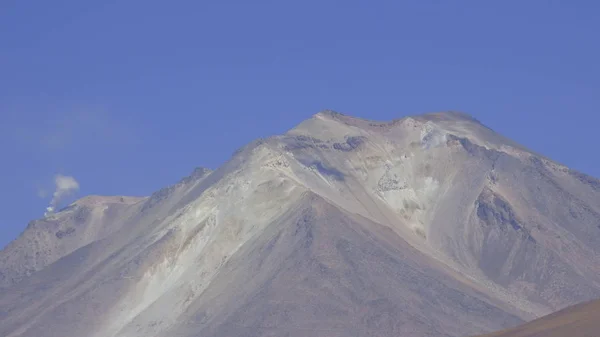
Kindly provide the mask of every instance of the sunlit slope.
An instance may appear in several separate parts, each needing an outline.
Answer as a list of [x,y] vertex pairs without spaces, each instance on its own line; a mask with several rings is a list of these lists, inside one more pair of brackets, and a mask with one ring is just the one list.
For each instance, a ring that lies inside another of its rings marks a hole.
[[[388,122],[367,121],[325,110],[284,134],[252,142],[235,153],[227,163],[212,172],[200,169],[178,183],[143,199],[116,199],[118,207],[90,206],[97,215],[81,222],[69,220],[84,202],[80,201],[31,228],[0,254],[0,271],[6,280],[0,296],[0,336],[99,336],[305,336],[466,336],[511,327],[576,303],[600,297],[600,182],[530,151],[501,136],[465,114],[449,112],[416,116]],[[40,247],[62,247],[54,255],[24,272],[16,267],[45,252]],[[45,237],[44,245],[27,244],[26,237]],[[74,227],[68,244],[56,234]]]

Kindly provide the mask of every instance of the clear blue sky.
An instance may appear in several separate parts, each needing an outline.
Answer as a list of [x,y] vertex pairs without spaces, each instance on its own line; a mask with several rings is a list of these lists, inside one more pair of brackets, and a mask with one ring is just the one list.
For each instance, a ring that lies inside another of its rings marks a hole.
[[0,247],[18,235],[30,220],[41,217],[48,200],[37,196],[39,189],[52,190],[52,180],[56,172],[75,176],[82,186],[79,195],[96,194],[146,195],[185,176],[196,166],[215,168],[229,158],[233,151],[255,138],[281,133],[324,108],[371,119],[390,119],[423,112],[457,110],[468,112],[490,127],[536,151],[593,176],[600,177],[599,127],[600,123],[600,5],[598,1],[422,1],[259,1],[157,1],[1,0],[0,5],[0,179]]

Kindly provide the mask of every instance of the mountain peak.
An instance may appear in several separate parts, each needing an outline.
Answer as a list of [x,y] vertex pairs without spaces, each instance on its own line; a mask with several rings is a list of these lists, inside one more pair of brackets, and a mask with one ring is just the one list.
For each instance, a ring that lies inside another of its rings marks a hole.
[[459,111],[447,110],[449,111],[432,112],[420,114],[412,116],[412,118],[419,119],[427,120],[433,122],[443,122],[468,123],[472,123],[477,124],[483,126],[483,124],[471,114],[465,112]]
[[495,132],[468,113],[457,111],[444,111],[410,115],[387,121],[373,120],[350,116],[331,110],[323,110],[304,121],[289,131],[286,135],[297,135],[319,139],[323,141],[355,136],[365,136],[377,134],[386,137],[389,132],[402,137],[414,137],[410,134],[420,137],[436,136],[436,139],[443,140],[448,135],[469,139],[473,144],[489,149],[513,153],[526,153],[539,155],[512,141]]
[[472,120],[476,121],[476,120],[471,114],[464,112],[460,111],[448,110],[449,111],[444,111],[436,112],[424,113],[416,116],[418,116],[431,117],[443,119],[457,119]]
[[327,109],[323,110],[322,110],[313,115],[313,117],[326,117],[335,118],[337,117],[344,116],[343,114],[333,110]]
[[557,167],[533,154],[515,150],[506,139],[480,124],[468,114],[451,111],[417,115],[386,122],[369,121],[324,109],[285,134],[251,142],[217,170],[195,169],[191,175],[139,202],[123,197],[90,196],[76,201],[71,208],[35,223],[0,254],[0,287],[17,285],[18,291],[0,291],[0,308],[9,308],[10,315],[0,315],[0,335],[36,337],[51,329],[65,337],[92,336],[198,336],[222,337],[323,334],[352,335],[376,331],[380,336],[427,335],[465,336],[503,328],[583,300],[600,297],[600,201],[600,183]]
[[347,125],[359,127],[382,126],[386,126],[391,127],[407,120],[414,120],[423,122],[440,123],[440,126],[447,125],[447,126],[470,125],[475,128],[483,127],[489,129],[473,116],[464,112],[450,110],[446,111],[417,114],[405,115],[401,117],[387,121],[367,119],[359,117],[350,116],[333,110],[326,109],[314,114],[310,120],[334,121],[343,123]]

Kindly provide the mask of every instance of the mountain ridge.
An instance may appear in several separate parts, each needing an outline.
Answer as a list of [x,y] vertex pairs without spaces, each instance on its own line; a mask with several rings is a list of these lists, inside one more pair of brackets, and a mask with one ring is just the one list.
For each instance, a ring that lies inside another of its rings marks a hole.
[[[8,287],[28,302],[0,293],[0,303],[11,310],[0,314],[0,334],[11,336],[39,336],[45,326],[58,326],[55,336],[75,336],[92,331],[98,336],[192,336],[196,328],[211,336],[245,335],[252,326],[257,337],[274,333],[298,335],[317,318],[303,312],[303,305],[322,313],[321,330],[313,330],[314,335],[368,335],[369,328],[382,335],[472,335],[515,325],[584,300],[600,296],[599,248],[600,190],[596,179],[579,174],[508,141],[468,115],[460,113],[429,114],[376,123],[325,110],[281,135],[254,141],[238,150],[230,160],[215,170],[197,169],[192,175],[129,206],[112,222],[97,225],[111,230],[90,243],[73,245],[54,262],[44,264]],[[18,265],[21,256],[0,251],[0,273],[11,273],[11,265]],[[224,282],[248,295],[240,303],[218,284]],[[321,294],[308,302],[296,291],[307,287]],[[299,208],[313,215],[306,218],[293,211]],[[437,296],[424,296],[428,283]],[[221,278],[226,273],[239,276],[229,282]],[[222,309],[220,313],[209,308],[216,300]],[[431,321],[424,321],[426,312],[436,313]],[[258,283],[242,283],[243,278],[256,278]],[[49,279],[56,279],[41,290],[37,287]],[[470,306],[479,307],[486,315],[476,314]],[[376,268],[355,263],[369,260]],[[264,270],[264,258],[275,264]],[[4,263],[6,256],[13,256],[13,264]],[[294,295],[277,305],[287,292]],[[337,239],[349,235],[349,242],[343,243]],[[381,299],[384,292],[396,302]],[[83,317],[76,324],[66,318]],[[373,327],[374,316],[383,321]],[[342,308],[356,307],[356,313]],[[264,294],[269,302],[255,294]],[[282,239],[290,245],[277,244]],[[320,243],[306,246],[308,241]]]

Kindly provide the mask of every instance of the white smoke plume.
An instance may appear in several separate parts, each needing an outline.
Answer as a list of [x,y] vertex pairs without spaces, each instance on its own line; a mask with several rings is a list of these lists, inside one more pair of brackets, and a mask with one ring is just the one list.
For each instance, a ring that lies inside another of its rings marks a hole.
[[79,189],[79,184],[75,178],[71,176],[65,176],[59,174],[55,176],[55,182],[56,188],[53,194],[52,200],[49,205],[46,209],[45,216],[51,215],[59,204],[62,199],[78,191]]

